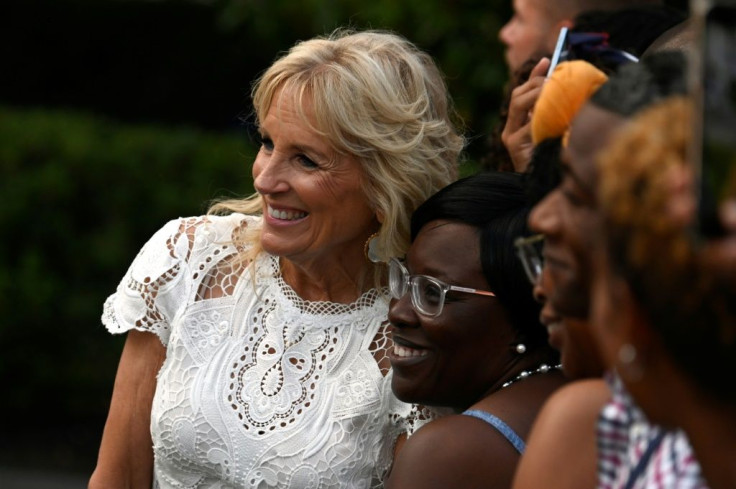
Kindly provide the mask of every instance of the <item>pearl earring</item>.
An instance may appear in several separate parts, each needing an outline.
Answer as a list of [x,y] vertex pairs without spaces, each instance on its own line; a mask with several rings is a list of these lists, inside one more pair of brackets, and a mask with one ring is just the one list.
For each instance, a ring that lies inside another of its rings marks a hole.
[[527,350],[526,344],[520,343],[516,345],[515,348],[516,353],[520,354],[524,354]]

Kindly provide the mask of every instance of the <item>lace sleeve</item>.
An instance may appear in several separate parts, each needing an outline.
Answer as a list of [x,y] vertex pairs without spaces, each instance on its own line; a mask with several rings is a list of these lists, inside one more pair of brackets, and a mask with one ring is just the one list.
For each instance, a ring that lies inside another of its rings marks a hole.
[[403,432],[409,437],[415,433],[420,428],[424,425],[438,418],[452,413],[452,409],[446,408],[431,407],[415,404],[410,404],[403,413],[393,413],[392,417],[395,423],[401,426]]
[[164,345],[168,344],[171,321],[188,296],[192,281],[186,279],[190,274],[186,273],[187,261],[191,250],[195,229],[205,218],[172,220],[160,229],[143,247],[134,260],[114,293],[106,299],[103,310],[102,322],[112,334],[124,333],[132,329],[151,332],[157,335]]
[[380,480],[384,480],[386,476],[390,471],[393,464],[396,439],[401,435],[406,435],[407,438],[411,437],[419,428],[433,420],[446,415],[452,414],[452,410],[448,408],[439,408],[431,407],[415,404],[404,403],[393,397],[393,401],[390,410],[389,415],[391,428],[389,429],[390,436],[394,443],[385,443],[379,457],[376,466],[376,474]]

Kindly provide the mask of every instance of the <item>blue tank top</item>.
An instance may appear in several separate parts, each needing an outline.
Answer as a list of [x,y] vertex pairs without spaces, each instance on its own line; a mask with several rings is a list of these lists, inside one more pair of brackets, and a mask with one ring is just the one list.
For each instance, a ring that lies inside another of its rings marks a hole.
[[489,424],[504,436],[514,447],[521,455],[525,449],[525,443],[515,432],[511,427],[499,418],[487,412],[480,410],[466,410],[463,415],[471,416],[482,420]]

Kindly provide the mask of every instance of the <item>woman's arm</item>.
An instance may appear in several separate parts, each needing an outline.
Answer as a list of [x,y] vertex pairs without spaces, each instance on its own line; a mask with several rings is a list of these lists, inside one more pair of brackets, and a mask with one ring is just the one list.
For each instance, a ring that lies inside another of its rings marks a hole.
[[155,334],[147,333],[131,330],[128,334],[118,368],[109,412],[103,434],[96,467],[89,481],[88,489],[105,488],[150,488],[152,484],[153,464],[153,452],[150,431],[150,417],[157,376],[165,357],[165,348]]
[[599,413],[610,397],[610,390],[602,379],[591,379],[573,382],[561,388],[550,397],[543,407],[533,426],[528,441],[526,450],[518,465],[512,489],[536,489],[542,487],[546,489],[588,489],[597,486],[597,460],[596,425]]

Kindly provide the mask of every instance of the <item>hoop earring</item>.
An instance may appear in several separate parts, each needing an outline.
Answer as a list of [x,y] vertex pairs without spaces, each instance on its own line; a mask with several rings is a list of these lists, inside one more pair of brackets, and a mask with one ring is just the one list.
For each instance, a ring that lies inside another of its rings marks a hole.
[[378,239],[379,233],[377,232],[369,236],[365,243],[364,248],[364,254],[367,260],[373,263],[380,263],[381,261],[377,251],[378,243]]

